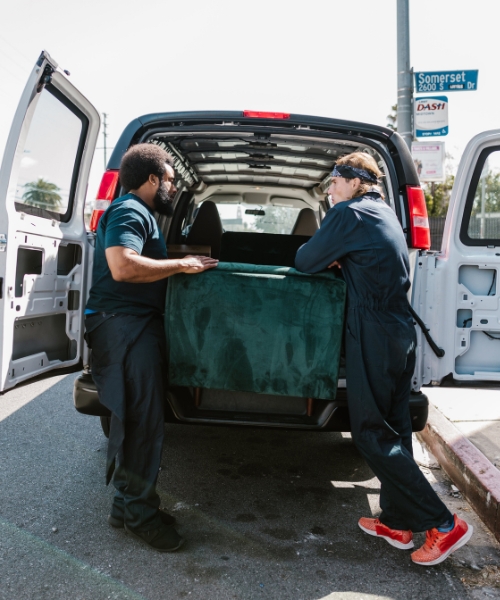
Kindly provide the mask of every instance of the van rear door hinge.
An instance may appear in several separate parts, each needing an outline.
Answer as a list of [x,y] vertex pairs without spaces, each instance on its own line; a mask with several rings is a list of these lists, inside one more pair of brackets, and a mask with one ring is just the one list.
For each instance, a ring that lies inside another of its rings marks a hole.
[[52,82],[52,76],[55,70],[50,64],[46,64],[43,72],[38,83],[37,89],[37,93],[40,93],[44,87]]
[[6,250],[7,244],[7,239],[6,234],[0,234],[0,252],[4,252]]

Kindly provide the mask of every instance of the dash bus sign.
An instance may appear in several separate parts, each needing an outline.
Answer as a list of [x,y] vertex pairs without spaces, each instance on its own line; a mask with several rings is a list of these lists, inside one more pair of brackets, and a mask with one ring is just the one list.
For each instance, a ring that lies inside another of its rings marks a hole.
[[416,93],[438,92],[447,91],[473,91],[477,90],[478,70],[463,70],[459,71],[429,72],[415,72],[415,83]]
[[445,96],[432,96],[416,98],[414,102],[414,121],[415,135],[418,137],[426,137],[443,136],[448,135],[448,98]]

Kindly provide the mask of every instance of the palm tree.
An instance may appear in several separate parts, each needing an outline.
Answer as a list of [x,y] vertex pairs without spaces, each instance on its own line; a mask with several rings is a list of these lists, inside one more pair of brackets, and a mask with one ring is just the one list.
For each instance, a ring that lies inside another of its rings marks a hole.
[[40,177],[37,181],[27,183],[23,186],[26,190],[22,197],[25,204],[39,207],[48,210],[57,211],[60,207],[63,198],[58,193],[61,189],[55,184],[49,182]]

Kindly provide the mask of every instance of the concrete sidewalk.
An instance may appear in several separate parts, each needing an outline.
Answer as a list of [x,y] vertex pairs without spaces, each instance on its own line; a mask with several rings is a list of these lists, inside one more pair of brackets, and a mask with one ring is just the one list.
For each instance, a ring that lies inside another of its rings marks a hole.
[[500,542],[500,390],[469,388],[423,388],[430,401],[429,418],[425,429],[417,435],[429,448],[451,479]]

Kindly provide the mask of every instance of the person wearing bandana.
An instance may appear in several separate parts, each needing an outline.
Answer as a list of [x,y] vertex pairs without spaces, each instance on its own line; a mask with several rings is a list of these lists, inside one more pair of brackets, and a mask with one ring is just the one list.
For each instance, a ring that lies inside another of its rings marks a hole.
[[449,511],[434,491],[413,458],[409,404],[411,381],[415,366],[416,334],[407,296],[410,285],[410,270],[407,246],[401,226],[394,211],[385,203],[378,183],[382,174],[375,160],[367,153],[357,152],[340,158],[333,169],[329,193],[332,205],[315,235],[297,251],[295,263],[298,270],[309,273],[316,273],[332,267],[339,267],[347,285],[346,339],[346,375],[348,403],[353,440],[370,467],[381,483],[380,498],[381,515],[377,519],[362,517],[357,524],[365,533],[384,539],[397,549],[413,549],[413,532],[427,531],[424,546],[411,554],[412,561],[421,565],[437,565],[469,540],[472,534],[472,527]]
[[166,360],[166,343],[162,316],[165,308],[167,278],[177,273],[200,273],[217,265],[218,261],[208,257],[190,256],[176,260],[168,260],[165,241],[157,225],[154,212],[171,217],[175,192],[173,159],[165,150],[155,144],[137,144],[124,154],[120,168],[120,183],[127,194],[113,201],[100,220],[96,236],[92,284],[85,312],[85,338],[92,351],[92,375],[98,391],[100,402],[112,412],[106,467],[106,484],[113,478],[115,493],[108,521],[114,528],[123,528],[156,550],[163,552],[174,551],[181,547],[183,540],[173,526],[176,519],[159,510],[160,502],[156,487],[163,445]]

